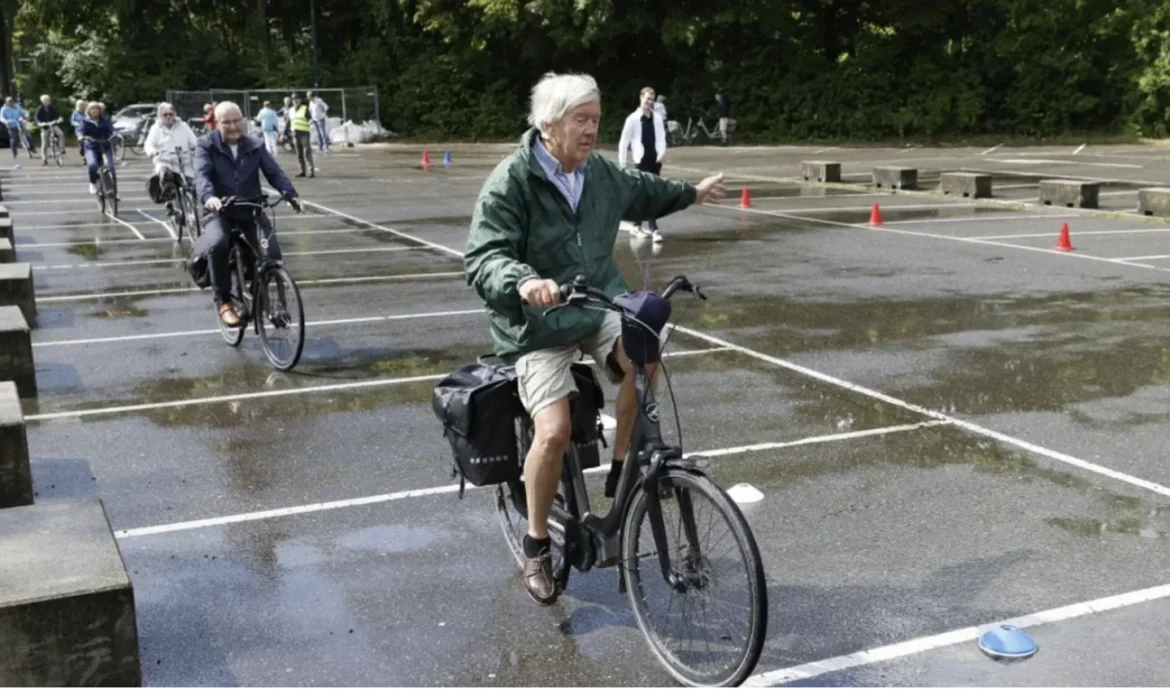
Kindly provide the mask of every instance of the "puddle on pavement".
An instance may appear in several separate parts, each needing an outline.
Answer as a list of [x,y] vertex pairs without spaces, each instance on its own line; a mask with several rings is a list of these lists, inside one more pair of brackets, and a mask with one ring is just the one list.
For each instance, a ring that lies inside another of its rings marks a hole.
[[88,260],[95,260],[102,255],[104,249],[95,243],[85,243],[83,244],[73,244],[68,247],[66,252]]
[[89,312],[86,315],[98,318],[125,318],[129,317],[138,318],[144,317],[148,315],[147,311],[131,303],[115,305],[104,308],[99,308]]

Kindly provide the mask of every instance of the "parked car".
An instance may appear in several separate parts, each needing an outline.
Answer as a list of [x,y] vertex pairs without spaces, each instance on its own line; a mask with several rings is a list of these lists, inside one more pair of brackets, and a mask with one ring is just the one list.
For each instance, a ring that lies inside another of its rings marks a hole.
[[127,106],[123,108],[113,115],[112,122],[114,129],[118,132],[123,134],[140,129],[146,116],[155,112],[157,108],[157,104],[151,103],[141,103]]

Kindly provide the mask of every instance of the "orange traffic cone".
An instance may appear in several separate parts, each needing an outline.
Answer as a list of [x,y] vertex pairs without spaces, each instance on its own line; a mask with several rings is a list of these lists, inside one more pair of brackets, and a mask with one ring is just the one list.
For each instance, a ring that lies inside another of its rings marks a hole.
[[868,224],[872,226],[881,226],[883,223],[879,204],[875,202],[872,207],[870,219]]
[[750,193],[747,187],[744,187],[742,191],[739,207],[744,208],[751,208],[752,206],[750,195]]
[[1056,249],[1060,251],[1072,251],[1074,248],[1071,243],[1070,232],[1068,223],[1066,222],[1062,224],[1062,225]]

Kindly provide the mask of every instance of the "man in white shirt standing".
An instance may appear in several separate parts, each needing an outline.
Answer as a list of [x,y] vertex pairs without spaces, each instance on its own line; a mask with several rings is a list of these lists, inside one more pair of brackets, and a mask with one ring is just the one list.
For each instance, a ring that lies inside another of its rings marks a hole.
[[329,109],[327,104],[313,91],[309,91],[307,97],[312,123],[318,138],[318,148],[320,152],[327,153],[330,147],[327,133],[327,114]]
[[[662,117],[655,110],[655,92],[653,88],[647,87],[642,89],[640,96],[640,107],[628,116],[624,125],[619,145],[619,166],[625,168],[627,150],[632,148],[633,160],[636,168],[642,172],[659,175],[662,167],[662,161],[667,149],[665,123]],[[658,229],[656,221],[652,219],[649,223],[649,231],[644,231],[640,222],[632,233],[635,238],[652,237],[655,243],[662,242],[663,238]]]

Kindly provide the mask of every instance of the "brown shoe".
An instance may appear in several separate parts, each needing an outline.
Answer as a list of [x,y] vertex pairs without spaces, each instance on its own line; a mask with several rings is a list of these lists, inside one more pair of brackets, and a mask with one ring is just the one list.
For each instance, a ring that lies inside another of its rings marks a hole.
[[222,322],[229,327],[237,327],[241,324],[239,318],[233,304],[229,303],[225,303],[220,306],[219,310],[219,314]]
[[559,594],[553,573],[549,552],[546,548],[537,558],[526,558],[523,574],[525,588],[532,599],[541,606],[549,606],[556,602]]

